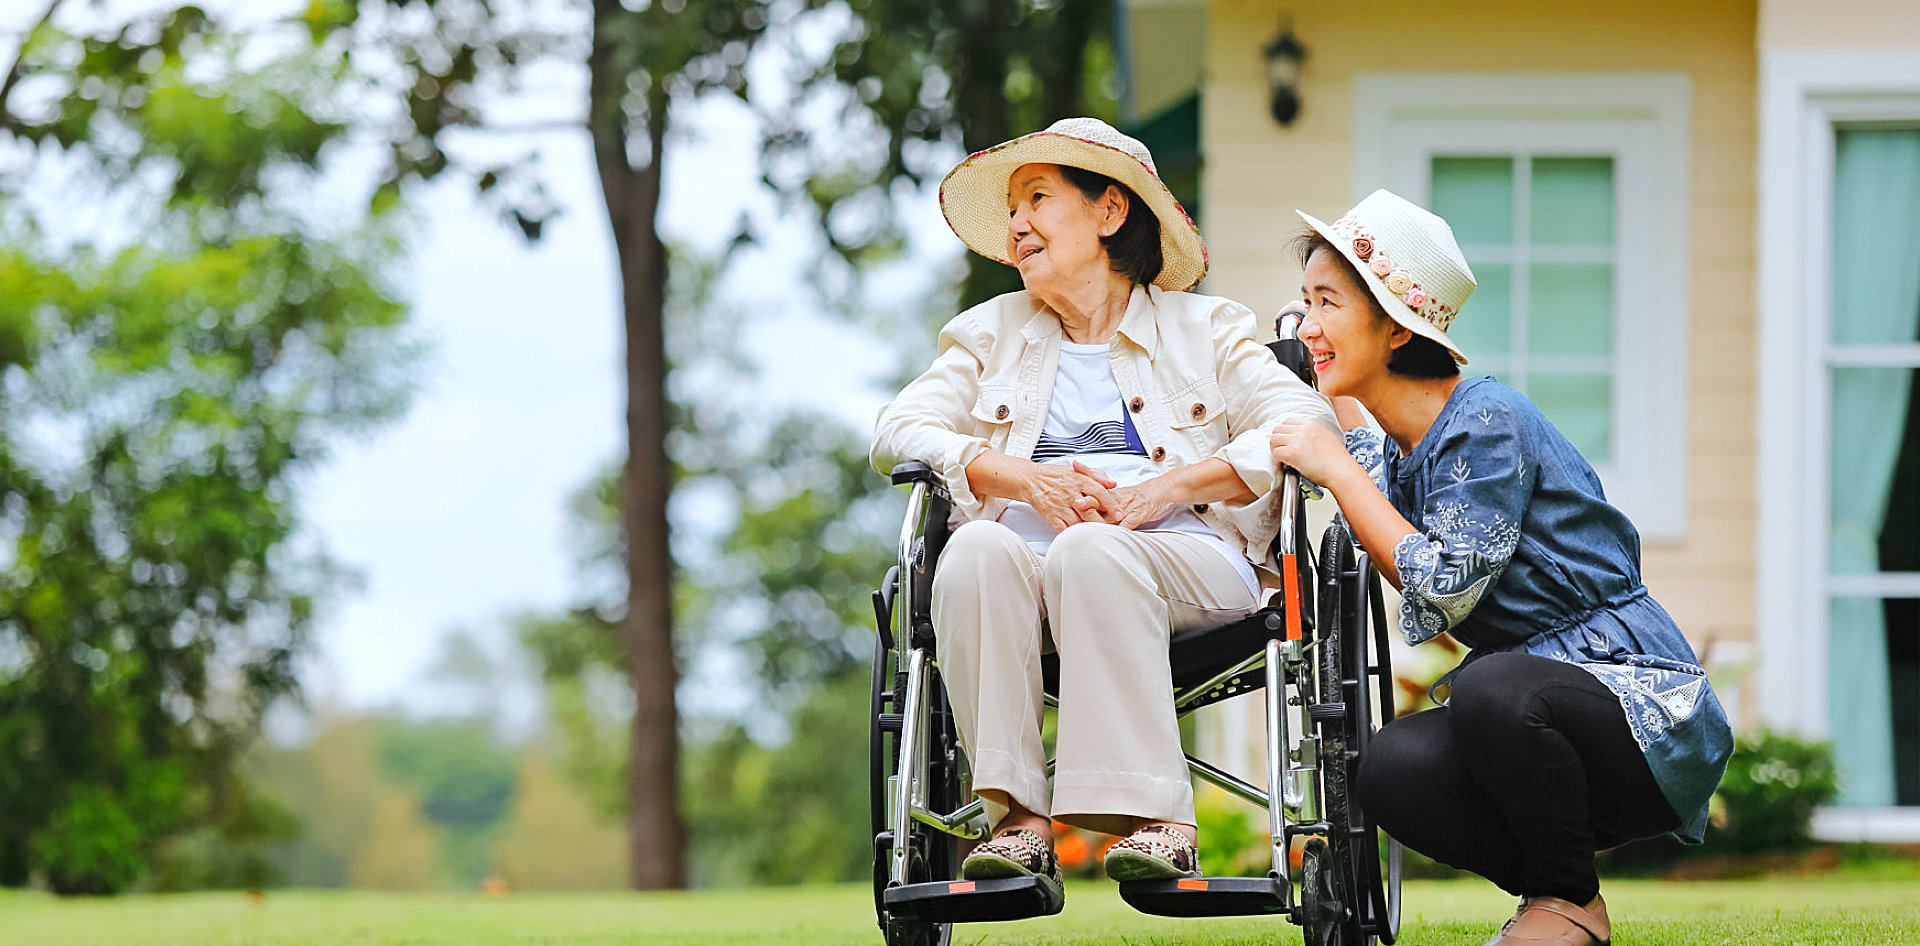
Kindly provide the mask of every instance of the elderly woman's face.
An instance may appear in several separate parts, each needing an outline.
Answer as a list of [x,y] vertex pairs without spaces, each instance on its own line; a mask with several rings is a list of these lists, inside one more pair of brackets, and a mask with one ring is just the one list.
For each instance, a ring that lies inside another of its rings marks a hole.
[[1063,176],[1057,164],[1027,164],[1017,169],[1009,180],[1009,211],[1008,256],[1020,271],[1024,285],[1033,292],[1067,288],[1099,278],[1112,270],[1101,238],[1117,231],[1126,218],[1126,200],[1113,188],[1096,200],[1089,200]]

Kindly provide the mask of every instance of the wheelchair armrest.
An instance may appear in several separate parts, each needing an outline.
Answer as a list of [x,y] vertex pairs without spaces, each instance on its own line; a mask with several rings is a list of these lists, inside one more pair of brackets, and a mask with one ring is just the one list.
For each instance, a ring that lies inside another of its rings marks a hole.
[[894,466],[890,474],[891,483],[897,486],[920,482],[927,482],[931,488],[940,488],[944,486],[944,481],[937,472],[933,470],[929,464],[918,460],[908,460]]
[[925,506],[911,507],[903,527],[900,563],[900,580],[910,586],[910,608],[904,616],[911,631],[909,638],[915,646],[932,646],[930,607],[932,579],[939,556],[950,533],[951,498],[939,473],[924,461],[911,460],[896,464],[889,475],[893,485],[925,484]]

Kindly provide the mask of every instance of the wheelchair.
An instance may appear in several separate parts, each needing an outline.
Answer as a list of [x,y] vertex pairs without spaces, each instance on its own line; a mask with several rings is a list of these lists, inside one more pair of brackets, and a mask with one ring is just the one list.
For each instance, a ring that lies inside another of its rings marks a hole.
[[[1173,633],[1169,651],[1176,710],[1182,716],[1213,703],[1265,691],[1265,788],[1188,753],[1191,773],[1268,812],[1272,865],[1266,875],[1122,882],[1122,899],[1140,912],[1173,917],[1280,915],[1302,928],[1307,946],[1392,945],[1399,929],[1401,848],[1371,823],[1349,790],[1373,731],[1393,718],[1393,681],[1380,579],[1337,514],[1315,556],[1299,542],[1306,532],[1306,496],[1298,474],[1287,469],[1281,488],[1282,520],[1272,551],[1282,573],[1283,589],[1267,606],[1239,620]],[[957,871],[966,851],[989,831],[983,803],[971,795],[968,766],[935,659],[930,603],[933,574],[948,535],[950,501],[937,474],[924,463],[905,462],[891,470],[892,483],[910,490],[895,563],[873,595],[877,631],[870,691],[870,773],[874,906],[887,946],[949,946],[954,923],[1013,920],[1058,913],[1064,904],[1033,878],[961,880]],[[1293,337],[1299,319],[1285,315],[1272,348],[1282,363],[1312,383],[1304,346]],[[1043,657],[1045,700],[1057,706],[1057,657]]]

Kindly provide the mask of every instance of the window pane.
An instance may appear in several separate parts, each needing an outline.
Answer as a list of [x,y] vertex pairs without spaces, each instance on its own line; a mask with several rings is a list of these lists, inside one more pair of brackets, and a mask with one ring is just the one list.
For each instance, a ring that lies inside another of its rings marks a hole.
[[1880,128],[1841,129],[1836,133],[1833,283],[1831,336],[1837,344],[1913,343],[1920,334],[1920,196],[1920,129]]
[[1597,465],[1611,462],[1612,406],[1611,390],[1612,382],[1610,374],[1533,372],[1528,375],[1528,395],[1589,462]]
[[1469,352],[1470,364],[1462,369],[1462,377],[1474,377],[1489,376],[1525,394],[1524,379],[1516,378],[1513,374],[1510,359],[1500,356],[1478,357]]
[[1507,264],[1480,264],[1469,259],[1469,264],[1477,280],[1477,286],[1448,329],[1448,335],[1476,367],[1482,357],[1511,353],[1512,291],[1512,267]]
[[1875,807],[1920,804],[1920,599],[1837,597],[1830,601],[1828,648],[1830,729],[1842,783],[1838,805]]
[[1449,222],[1460,245],[1510,245],[1513,241],[1513,159],[1509,157],[1436,157],[1432,161],[1431,210]]
[[1528,348],[1531,353],[1554,355],[1610,355],[1613,351],[1613,267],[1609,264],[1537,264],[1531,266],[1527,308]]
[[1920,395],[1913,368],[1848,368],[1832,370],[1830,427],[1829,570],[1844,575],[1920,570],[1920,500],[1920,413],[1913,401]]
[[1614,241],[1613,162],[1611,158],[1542,158],[1533,160],[1530,216],[1531,244],[1538,246],[1611,246]]

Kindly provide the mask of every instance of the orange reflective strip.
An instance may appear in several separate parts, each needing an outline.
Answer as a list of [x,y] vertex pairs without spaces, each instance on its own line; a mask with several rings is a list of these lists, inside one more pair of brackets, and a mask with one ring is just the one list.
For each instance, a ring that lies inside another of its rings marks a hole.
[[1202,879],[1182,879],[1177,881],[1177,889],[1186,890],[1205,891],[1208,885],[1206,880]]
[[969,881],[948,883],[948,894],[970,893],[975,891],[976,887],[975,882]]
[[1296,554],[1282,554],[1283,584],[1285,603],[1286,641],[1302,641],[1302,629],[1301,618],[1302,610]]

